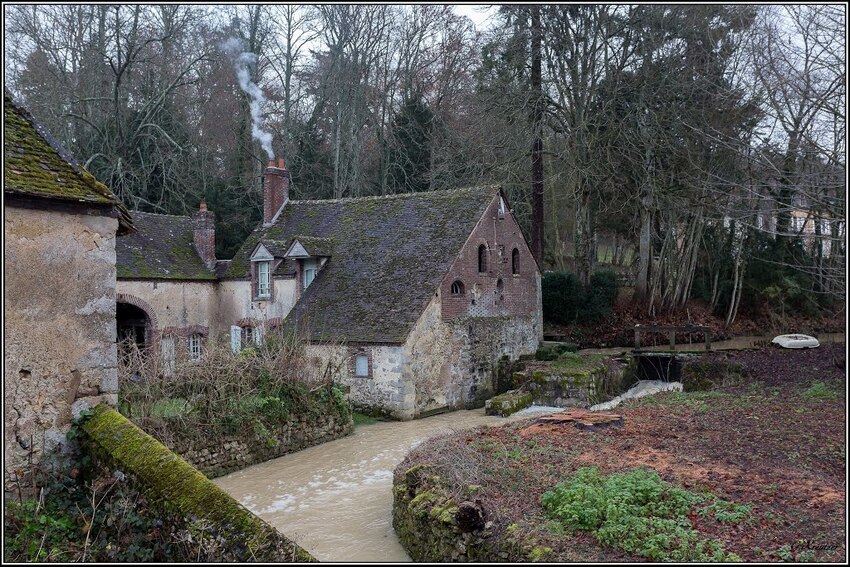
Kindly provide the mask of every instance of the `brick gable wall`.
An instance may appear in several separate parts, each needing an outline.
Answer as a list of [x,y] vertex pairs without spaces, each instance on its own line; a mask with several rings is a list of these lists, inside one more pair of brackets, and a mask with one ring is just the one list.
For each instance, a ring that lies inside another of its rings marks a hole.
[[[537,267],[520,229],[509,210],[501,218],[498,212],[499,200],[498,194],[490,203],[440,286],[442,317],[448,319],[461,316],[484,317],[515,316],[529,316],[536,313],[539,303],[536,279]],[[486,248],[486,272],[479,273],[479,248],[483,244]],[[514,248],[518,251],[519,274],[512,274],[512,256]],[[464,291],[462,295],[452,295],[451,288],[454,281],[461,281]]]

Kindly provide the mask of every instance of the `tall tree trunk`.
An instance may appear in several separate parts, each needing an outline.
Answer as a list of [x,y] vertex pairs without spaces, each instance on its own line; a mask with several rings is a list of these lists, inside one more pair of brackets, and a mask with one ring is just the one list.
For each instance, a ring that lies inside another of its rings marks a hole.
[[644,176],[640,189],[640,198],[639,202],[640,218],[639,251],[639,263],[634,298],[640,301],[646,301],[649,290],[649,274],[651,262],[652,189],[654,169],[654,156],[651,138],[645,131],[645,125],[641,121],[641,133],[651,142],[647,144],[643,166]]
[[639,300],[645,300],[648,295],[649,275],[651,256],[651,228],[652,220],[649,197],[646,195],[641,198],[640,207],[639,260],[635,291],[635,298]]
[[543,101],[541,63],[541,41],[540,8],[537,4],[531,7],[531,93],[533,100],[532,129],[533,133],[531,169],[532,189],[532,251],[540,264],[543,260],[544,242],[543,158],[542,126],[543,118]]

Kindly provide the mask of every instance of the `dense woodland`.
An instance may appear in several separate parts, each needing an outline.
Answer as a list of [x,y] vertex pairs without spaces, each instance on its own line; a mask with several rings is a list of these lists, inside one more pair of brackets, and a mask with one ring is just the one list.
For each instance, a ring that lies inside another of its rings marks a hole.
[[445,189],[482,184],[501,184],[544,269],[572,270],[584,285],[600,267],[611,268],[634,282],[636,300],[650,312],[680,308],[699,298],[731,323],[740,307],[769,303],[773,308],[811,312],[842,309],[845,301],[846,81],[845,6],[591,5],[520,5],[499,7],[482,30],[446,5],[253,5],[249,6],[133,5],[5,5],[5,85],[93,173],[136,210],[189,215],[203,198],[218,217],[218,257],[229,258],[261,216],[262,169],[272,154],[291,169],[293,198],[333,198]]

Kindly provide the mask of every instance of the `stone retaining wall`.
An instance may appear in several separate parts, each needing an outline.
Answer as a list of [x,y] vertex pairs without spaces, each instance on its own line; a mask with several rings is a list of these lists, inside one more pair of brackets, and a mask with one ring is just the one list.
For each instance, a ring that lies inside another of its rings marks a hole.
[[146,497],[150,506],[165,514],[182,533],[207,547],[204,557],[210,560],[226,562],[296,562],[315,561],[310,554],[252,513],[179,456],[140,429],[115,410],[100,404],[94,409],[90,418],[82,424],[88,453],[93,460],[115,470],[115,476],[127,477]]
[[400,542],[412,559],[418,562],[514,562],[545,561],[551,552],[550,548],[540,546],[517,526],[510,526],[506,529],[497,530],[487,513],[475,499],[461,501],[450,495],[433,469],[426,465],[417,465],[404,470],[397,469],[394,476],[393,497],[393,525]]
[[197,441],[180,441],[167,443],[169,447],[210,478],[218,477],[290,453],[342,437],[353,432],[353,423],[350,411],[343,414],[333,413],[293,415],[275,431],[271,431],[266,439],[262,440],[243,434],[226,435],[213,439],[205,439],[204,446],[198,446]]

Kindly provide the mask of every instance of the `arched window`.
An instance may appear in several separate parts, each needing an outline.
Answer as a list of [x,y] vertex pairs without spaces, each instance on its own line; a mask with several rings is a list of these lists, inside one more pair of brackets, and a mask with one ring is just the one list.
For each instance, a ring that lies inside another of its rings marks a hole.
[[487,272],[487,246],[483,244],[478,247],[478,272],[483,273]]
[[503,279],[499,278],[496,285],[496,299],[495,304],[499,304],[503,301],[504,297],[504,288]]
[[516,275],[519,274],[520,268],[520,257],[518,249],[514,248],[512,252],[512,274]]
[[464,295],[464,291],[465,292],[463,283],[458,280],[451,284],[451,290],[450,288],[451,295],[457,296]]

